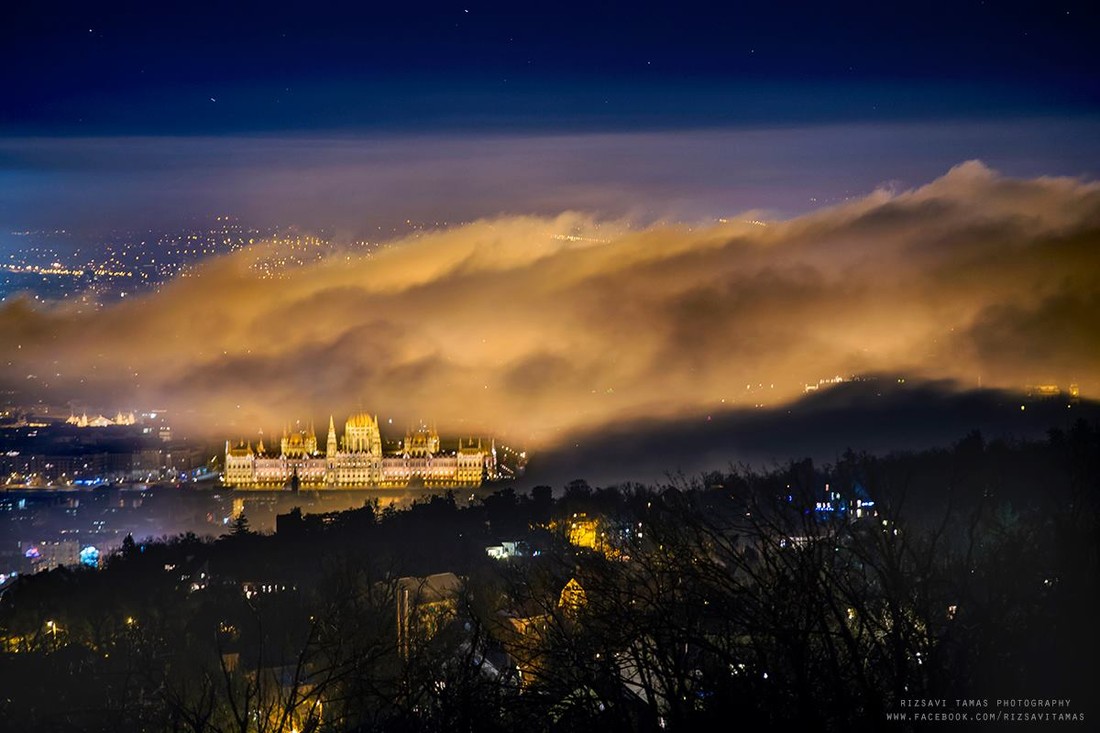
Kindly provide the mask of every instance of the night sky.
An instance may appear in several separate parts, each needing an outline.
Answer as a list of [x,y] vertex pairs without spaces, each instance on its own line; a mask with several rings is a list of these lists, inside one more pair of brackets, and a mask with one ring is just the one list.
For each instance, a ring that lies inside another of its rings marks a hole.
[[637,420],[700,420],[727,409],[783,406],[818,378],[864,373],[1011,390],[1045,380],[1100,389],[1100,269],[1096,257],[1100,215],[1100,47],[1090,3],[982,3],[731,4],[424,4],[333,8],[296,4],[25,3],[5,10],[0,35],[0,254],[21,246],[14,230],[66,228],[87,244],[107,230],[165,229],[227,213],[259,226],[289,225],[369,238],[407,219],[430,223],[439,233],[398,243],[379,258],[305,267],[291,283],[255,283],[235,257],[213,263],[205,275],[126,304],[84,314],[12,300],[0,309],[0,341],[19,346],[0,367],[0,386],[22,392],[50,381],[48,399],[112,410],[153,403],[196,410],[190,428],[251,433],[301,414],[347,413],[349,397],[400,418],[434,418],[445,428],[506,432],[537,445],[566,445],[571,435]]
[[211,134],[332,130],[609,130],[862,121],[967,119],[1094,113],[1100,100],[1094,18],[1085,2],[986,3],[966,0],[947,3],[695,3],[411,4],[351,3],[333,7],[288,3],[21,3],[4,11],[1,130],[8,134],[120,135]]
[[[333,228],[361,237],[406,220],[455,222],[496,215],[578,209],[640,220],[710,218],[753,208],[789,217],[879,188],[921,186],[964,160],[977,159],[1008,175],[1095,175],[1100,164],[1100,76],[1090,3],[966,3],[734,4],[421,4],[402,7],[373,3],[320,8],[299,4],[21,3],[7,9],[0,31],[0,230],[68,228],[76,233],[177,224],[228,212],[258,223]],[[0,251],[15,246],[0,234]]]

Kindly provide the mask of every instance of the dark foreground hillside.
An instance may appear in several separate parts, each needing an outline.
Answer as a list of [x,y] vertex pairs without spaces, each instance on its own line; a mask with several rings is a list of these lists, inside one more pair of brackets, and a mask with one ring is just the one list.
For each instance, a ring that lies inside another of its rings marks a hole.
[[930,710],[986,731],[985,713],[1062,730],[1086,730],[1096,723],[1100,608],[1100,428],[1083,422],[1031,442],[986,441],[976,432],[947,448],[879,457],[847,452],[830,466],[801,461],[765,472],[746,469],[709,474],[659,487],[629,485],[594,488],[577,479],[556,493],[544,485],[519,495],[508,489],[461,510],[450,497],[438,497],[402,512],[362,509],[331,515],[285,515],[274,535],[254,534],[243,517],[226,537],[129,542],[99,570],[57,570],[11,582],[0,599],[0,727],[10,730],[169,731],[701,730],[705,729],[906,730],[933,725]]

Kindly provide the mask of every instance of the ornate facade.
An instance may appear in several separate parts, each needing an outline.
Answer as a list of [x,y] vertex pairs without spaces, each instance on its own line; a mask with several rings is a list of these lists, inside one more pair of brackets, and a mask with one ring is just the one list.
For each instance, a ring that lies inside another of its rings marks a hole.
[[133,411],[126,414],[118,412],[113,420],[102,415],[98,415],[90,419],[85,412],[79,418],[72,413],[66,421],[67,424],[83,428],[86,427],[106,427],[116,425],[128,426],[136,424],[136,419]]
[[460,440],[456,451],[442,451],[438,432],[423,426],[407,433],[398,450],[385,455],[377,418],[361,412],[346,421],[342,440],[338,441],[334,422],[331,416],[324,451],[319,451],[315,430],[292,431],[286,428],[280,441],[279,455],[269,455],[261,439],[254,449],[251,443],[226,444],[224,483],[238,489],[281,489],[293,485],[310,489],[403,488],[413,485],[442,488],[479,487],[485,477],[496,476],[496,445],[485,448],[480,440],[467,442]]

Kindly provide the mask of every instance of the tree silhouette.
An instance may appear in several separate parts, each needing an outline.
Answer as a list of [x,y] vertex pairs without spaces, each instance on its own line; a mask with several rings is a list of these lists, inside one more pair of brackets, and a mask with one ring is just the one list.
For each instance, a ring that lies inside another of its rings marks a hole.
[[242,510],[235,519],[231,527],[230,536],[237,537],[253,534],[250,528],[248,519],[244,511]]
[[[751,729],[878,730],[903,698],[1067,697],[1091,704],[1100,634],[1093,621],[1100,612],[1100,429],[1083,423],[1040,442],[986,441],[974,433],[948,448],[880,458],[847,450],[827,467],[802,460],[763,471],[740,466],[665,488],[576,486],[560,501],[541,488],[531,500],[507,491],[462,509],[448,496],[418,503],[408,511],[360,511],[303,518],[284,534],[252,534],[243,513],[216,542],[189,536],[137,544],[129,536],[101,570],[59,570],[18,578],[0,596],[0,677],[11,683],[0,701],[0,721],[23,730],[359,731],[374,730],[691,730],[727,727],[732,719]],[[397,580],[453,572],[463,583],[438,616],[411,617],[398,644]],[[599,522],[597,547],[575,547],[558,527],[576,510]],[[535,551],[528,557],[492,561],[484,550],[503,526]]]

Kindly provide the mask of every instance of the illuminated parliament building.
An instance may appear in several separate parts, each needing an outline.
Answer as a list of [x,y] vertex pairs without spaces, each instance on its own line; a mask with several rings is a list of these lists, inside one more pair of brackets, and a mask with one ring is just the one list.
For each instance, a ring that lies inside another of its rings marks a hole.
[[477,487],[487,478],[496,478],[496,456],[495,443],[486,450],[481,440],[459,441],[456,451],[441,451],[438,433],[426,427],[407,432],[399,450],[384,454],[377,417],[362,413],[347,419],[342,440],[338,441],[334,422],[331,416],[325,448],[320,451],[314,429],[299,431],[284,430],[277,456],[267,451],[261,438],[254,449],[251,443],[226,444],[224,484],[239,489],[274,490],[292,487],[316,489],[399,488],[419,485],[442,488]]

